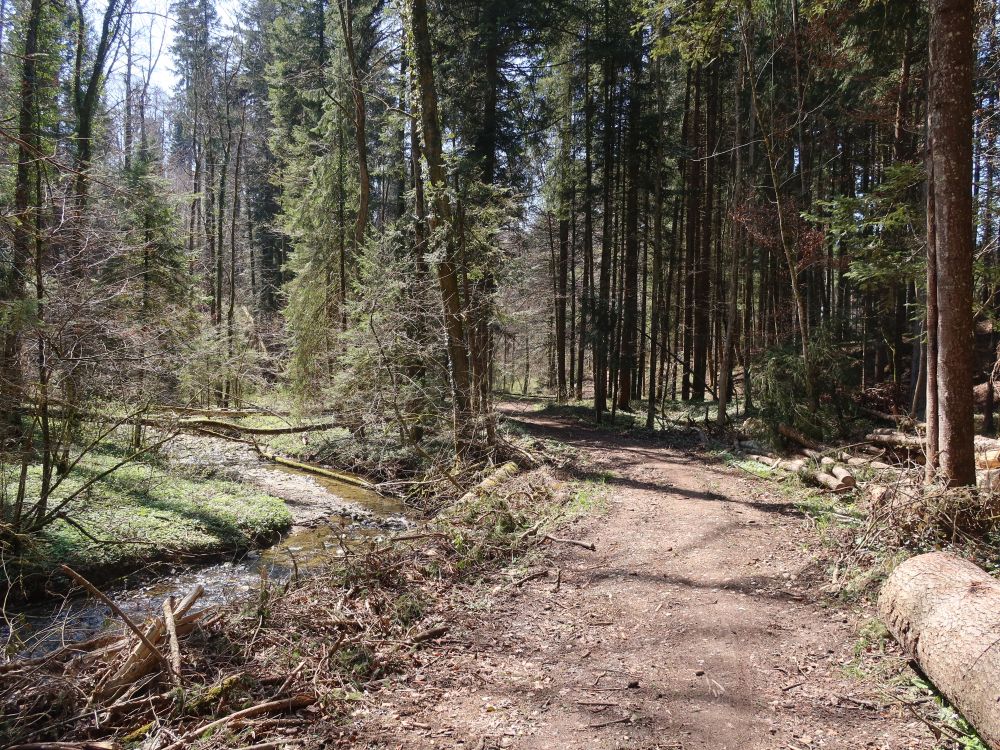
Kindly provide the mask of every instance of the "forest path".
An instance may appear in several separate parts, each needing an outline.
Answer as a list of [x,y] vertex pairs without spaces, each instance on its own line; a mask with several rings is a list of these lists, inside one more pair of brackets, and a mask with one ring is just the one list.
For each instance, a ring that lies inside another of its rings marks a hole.
[[495,587],[488,601],[471,602],[445,643],[425,651],[425,667],[411,682],[388,689],[358,713],[363,729],[356,745],[372,748],[522,748],[526,749],[601,748],[740,750],[751,748],[932,748],[935,742],[919,722],[864,683],[844,676],[856,637],[851,613],[823,601],[815,534],[789,500],[777,495],[772,485],[694,453],[689,454],[657,442],[611,434],[565,419],[542,415],[523,405],[506,405],[504,411],[535,435],[573,445],[594,471],[607,471],[607,509],[580,519],[561,531],[564,536],[594,541],[596,553],[565,545],[553,546],[545,564],[562,578],[557,589],[553,575],[523,585]]

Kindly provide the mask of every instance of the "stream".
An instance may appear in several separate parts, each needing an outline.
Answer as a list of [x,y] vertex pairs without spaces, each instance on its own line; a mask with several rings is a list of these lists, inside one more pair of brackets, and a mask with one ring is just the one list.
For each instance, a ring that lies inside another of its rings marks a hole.
[[[404,503],[397,499],[383,496],[373,490],[293,468],[265,463],[246,447],[211,439],[196,438],[183,440],[171,449],[171,460],[180,465],[195,463],[284,499],[293,517],[293,527],[287,535],[270,548],[251,551],[228,561],[205,564],[158,566],[155,572],[140,572],[103,591],[136,622],[161,612],[162,602],[171,595],[179,599],[199,584],[206,590],[198,606],[229,603],[250,597],[260,588],[262,576],[280,582],[294,575],[308,575],[310,569],[333,557],[341,556],[361,542],[377,540],[413,526]],[[63,644],[88,638],[113,623],[114,616],[107,606],[89,597],[67,597],[8,609],[6,622],[0,619],[0,649],[9,641],[12,622],[22,643],[7,645],[19,657],[38,656]]]

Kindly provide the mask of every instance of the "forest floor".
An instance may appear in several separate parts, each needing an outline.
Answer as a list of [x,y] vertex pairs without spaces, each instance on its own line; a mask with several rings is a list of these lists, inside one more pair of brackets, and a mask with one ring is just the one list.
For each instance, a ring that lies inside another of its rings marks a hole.
[[699,452],[690,452],[650,438],[603,431],[573,419],[539,413],[531,404],[506,404],[503,411],[532,437],[568,444],[588,475],[605,477],[606,506],[559,531],[561,535],[595,542],[596,552],[560,543],[536,561],[551,573],[518,586],[495,586],[459,610],[447,640],[428,647],[423,669],[398,685],[388,686],[355,711],[356,748],[595,748],[743,750],[750,748],[932,748],[936,742],[912,708],[892,697],[878,681],[859,678],[855,649],[868,612],[843,606],[825,592],[822,540],[793,501],[769,484]]

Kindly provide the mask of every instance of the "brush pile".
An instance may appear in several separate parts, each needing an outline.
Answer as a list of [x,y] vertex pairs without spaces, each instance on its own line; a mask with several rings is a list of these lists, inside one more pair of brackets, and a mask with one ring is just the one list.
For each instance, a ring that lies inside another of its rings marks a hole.
[[896,481],[890,484],[872,484],[867,491],[869,536],[880,535],[887,547],[906,547],[914,549],[930,549],[943,544],[978,544],[988,535],[1000,528],[1000,493],[971,487],[950,488],[935,484],[925,485],[923,471],[918,469],[899,473]]

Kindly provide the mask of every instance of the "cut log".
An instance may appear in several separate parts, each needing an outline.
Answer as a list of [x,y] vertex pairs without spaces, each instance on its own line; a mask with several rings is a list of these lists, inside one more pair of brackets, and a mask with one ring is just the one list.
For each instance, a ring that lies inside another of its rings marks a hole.
[[887,470],[897,468],[885,463],[874,459],[854,456],[843,452],[839,454],[838,458],[849,466],[860,467],[867,467],[878,470]]
[[843,484],[852,487],[856,486],[856,481],[852,474],[845,468],[839,465],[835,465],[829,469],[829,473],[839,480]]
[[821,450],[821,446],[797,429],[791,426],[783,424],[778,424],[777,431],[784,437],[805,448],[816,450]]
[[749,458],[753,460],[768,466],[773,469],[779,469],[793,473],[798,473],[806,468],[808,461],[805,459],[794,459],[790,460],[760,455],[750,455]]
[[936,687],[963,715],[992,749],[1000,750],[1000,583],[972,563],[947,553],[933,552],[914,557],[900,565],[884,584],[878,600],[879,615],[888,629]]
[[836,493],[841,493],[849,491],[853,488],[854,484],[847,484],[842,481],[833,475],[822,472],[816,472],[810,476],[817,483]]

